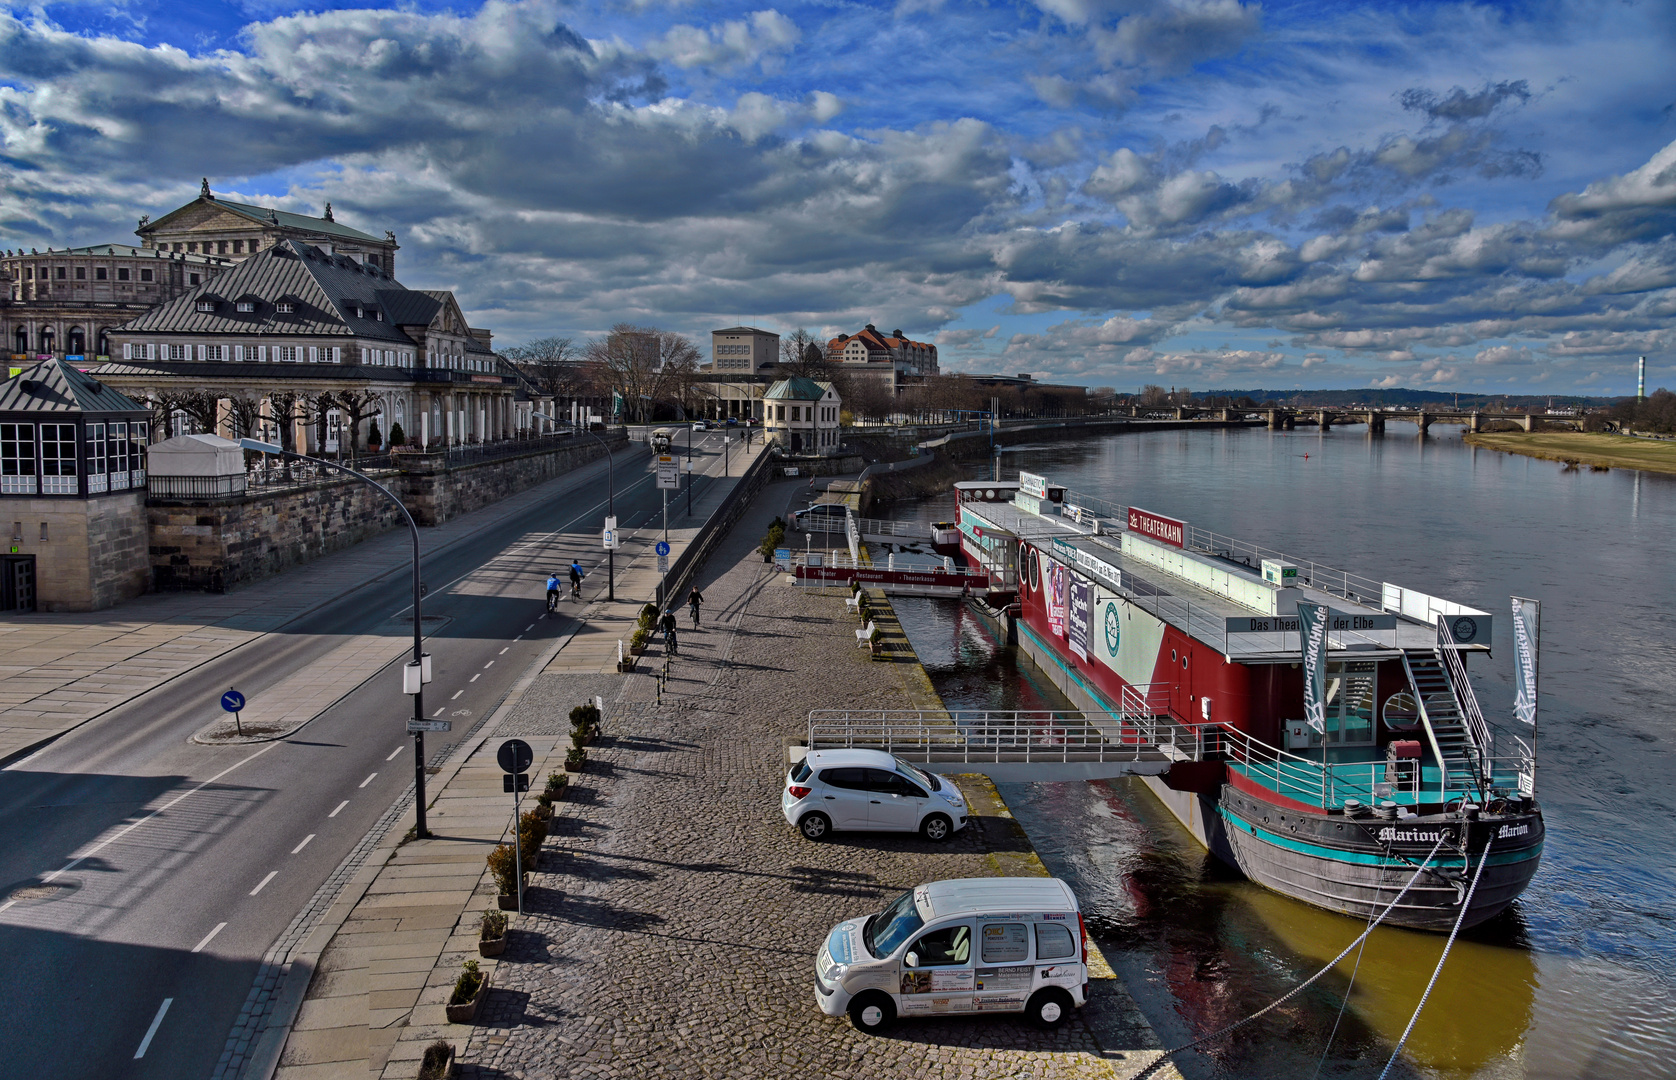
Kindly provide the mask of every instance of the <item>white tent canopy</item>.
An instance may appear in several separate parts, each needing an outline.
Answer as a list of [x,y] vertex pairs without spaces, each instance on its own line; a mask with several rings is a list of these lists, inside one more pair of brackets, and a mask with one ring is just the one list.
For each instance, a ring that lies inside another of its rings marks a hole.
[[244,470],[243,452],[238,443],[215,435],[196,434],[177,436],[148,447],[147,472],[152,477],[212,477],[243,476]]

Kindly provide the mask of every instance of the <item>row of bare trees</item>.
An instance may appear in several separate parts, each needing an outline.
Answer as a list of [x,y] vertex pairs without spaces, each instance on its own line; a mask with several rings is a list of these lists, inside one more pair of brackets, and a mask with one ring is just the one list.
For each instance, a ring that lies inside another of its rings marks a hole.
[[335,409],[342,415],[351,457],[358,455],[361,424],[383,413],[377,397],[370,390],[304,392],[282,391],[261,395],[244,392],[227,396],[203,390],[162,390],[149,396],[154,441],[167,437],[174,415],[183,413],[200,432],[218,432],[224,419],[234,439],[258,435],[263,421],[277,425],[282,448],[294,451],[293,423],[300,422],[316,429],[318,442],[324,445],[329,414]]

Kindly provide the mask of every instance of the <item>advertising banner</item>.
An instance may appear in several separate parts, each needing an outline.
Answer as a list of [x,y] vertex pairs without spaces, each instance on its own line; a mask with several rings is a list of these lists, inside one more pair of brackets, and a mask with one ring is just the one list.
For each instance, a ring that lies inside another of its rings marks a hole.
[[1068,641],[1070,650],[1080,659],[1087,661],[1091,595],[1091,585],[1086,580],[1071,574],[1068,587]]
[[1513,596],[1512,606],[1515,659],[1514,677],[1515,689],[1514,711],[1518,719],[1534,727],[1537,719],[1538,656],[1540,601]]
[[1044,560],[1048,563],[1045,568],[1047,581],[1047,600],[1050,628],[1053,636],[1064,637],[1066,632],[1066,571],[1064,565],[1057,562]]
[[1184,547],[1185,522],[1155,514],[1135,507],[1129,507],[1127,529],[1148,538],[1179,548]]
[[1021,471],[1019,475],[1020,490],[1027,495],[1040,499],[1048,498],[1047,483],[1046,478],[1036,474]]
[[1311,603],[1299,603],[1297,608],[1302,640],[1302,665],[1304,677],[1304,701],[1305,719],[1316,732],[1325,734],[1325,684],[1326,680],[1328,611],[1325,606]]

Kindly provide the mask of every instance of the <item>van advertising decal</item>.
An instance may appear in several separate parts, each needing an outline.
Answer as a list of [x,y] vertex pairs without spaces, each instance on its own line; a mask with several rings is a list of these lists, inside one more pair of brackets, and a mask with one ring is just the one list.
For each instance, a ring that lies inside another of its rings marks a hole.
[[986,969],[977,969],[974,988],[979,991],[1027,990],[1032,983],[1033,969],[1029,965]]
[[950,970],[937,969],[923,970],[908,970],[901,972],[900,993],[904,995],[922,995],[940,992],[957,991],[971,992],[975,975],[970,967]]
[[1025,924],[1020,923],[986,925],[982,927],[981,958],[985,964],[1026,962],[1029,954],[1029,937]]
[[974,1011],[982,1012],[987,1011],[1019,1011],[1023,1009],[1026,1002],[1026,995],[1020,992],[1003,994],[987,995],[975,999],[974,1006]]

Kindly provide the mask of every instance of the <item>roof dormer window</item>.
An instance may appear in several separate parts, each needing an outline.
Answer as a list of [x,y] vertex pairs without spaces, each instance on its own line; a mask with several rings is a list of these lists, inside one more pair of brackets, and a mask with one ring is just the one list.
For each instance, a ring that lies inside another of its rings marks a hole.
[[198,300],[195,305],[196,311],[202,313],[213,313],[216,309],[216,303],[212,300]]
[[281,301],[275,304],[277,313],[284,314],[291,314],[295,313],[295,303],[290,301]]
[[253,313],[256,309],[256,305],[254,301],[242,300],[236,303],[236,311],[242,313]]

